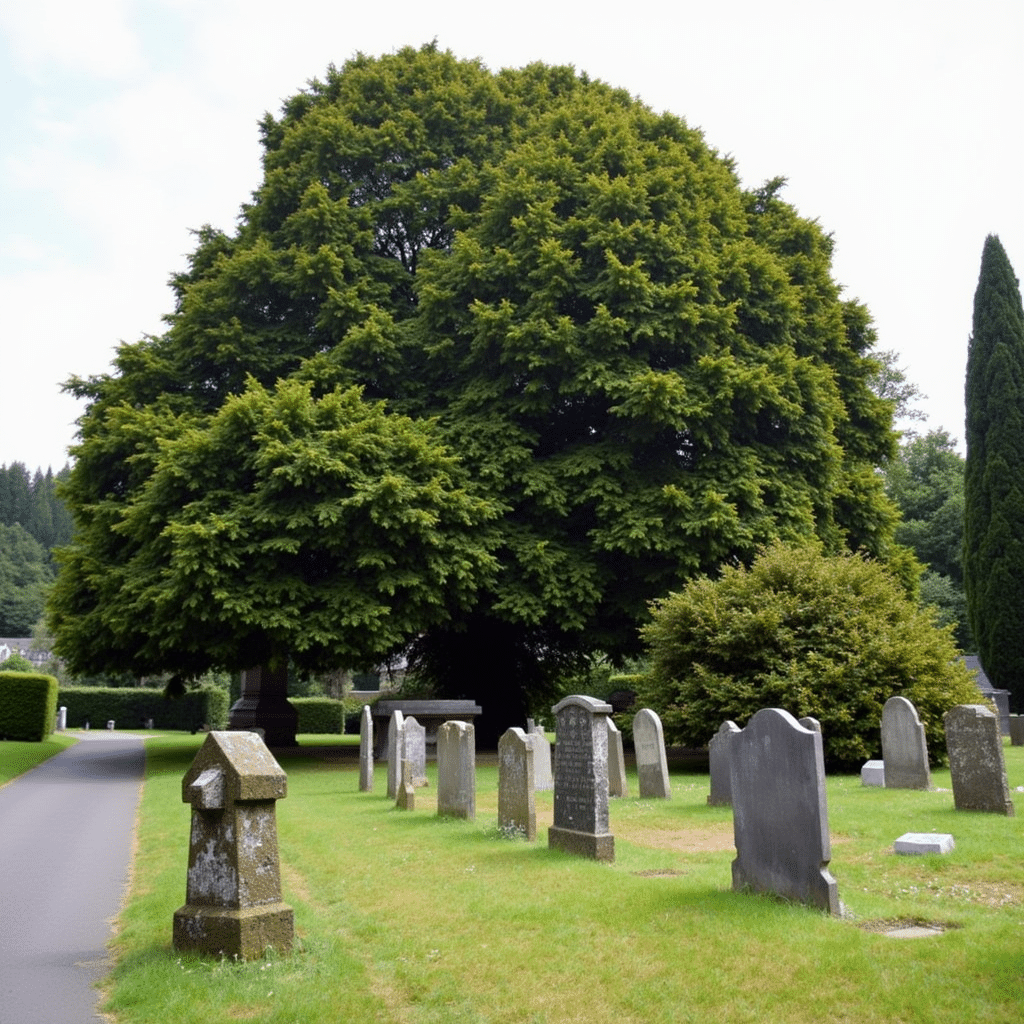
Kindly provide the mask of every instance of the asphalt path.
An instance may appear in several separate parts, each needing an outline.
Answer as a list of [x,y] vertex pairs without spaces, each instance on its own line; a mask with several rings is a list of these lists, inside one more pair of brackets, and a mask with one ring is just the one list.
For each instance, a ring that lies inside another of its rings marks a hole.
[[0,789],[0,1024],[94,1024],[105,1019],[98,1012],[97,983],[110,969],[107,945],[112,935],[112,924],[123,903],[129,877],[133,830],[143,777],[145,758],[142,737],[99,730],[82,734],[82,740]]

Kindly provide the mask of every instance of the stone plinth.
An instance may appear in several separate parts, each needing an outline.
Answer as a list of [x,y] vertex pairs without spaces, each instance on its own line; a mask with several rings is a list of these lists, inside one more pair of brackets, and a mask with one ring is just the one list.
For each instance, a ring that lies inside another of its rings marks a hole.
[[181,783],[183,800],[192,806],[186,904],[174,913],[173,943],[176,950],[243,959],[260,957],[271,947],[278,952],[290,951],[294,936],[293,912],[281,899],[275,803],[286,795],[286,775],[258,735],[248,732],[211,732]]
[[894,842],[894,853],[904,855],[944,854],[953,850],[955,846],[952,834],[925,833],[906,833]]

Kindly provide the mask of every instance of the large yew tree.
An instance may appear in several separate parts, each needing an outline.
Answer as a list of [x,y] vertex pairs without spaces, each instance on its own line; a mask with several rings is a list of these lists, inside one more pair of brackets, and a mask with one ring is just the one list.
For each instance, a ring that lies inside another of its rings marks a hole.
[[1024,710],[1024,315],[1019,284],[999,238],[989,235],[984,244],[979,279],[974,301],[973,330],[969,345],[966,379],[966,430],[964,578],[970,623],[984,669],[994,687],[1010,690],[1014,710]]
[[[681,120],[568,68],[537,65],[497,73],[428,46],[379,58],[357,57],[304,89],[262,124],[264,177],[233,234],[203,228],[187,270],[174,279],[178,301],[165,334],[120,349],[113,373],[69,385],[89,401],[68,499],[86,519],[100,506],[115,531],[165,472],[170,450],[155,442],[163,430],[206,429],[249,380],[268,390],[280,379],[302,382],[315,398],[354,386],[416,423],[428,421],[459,462],[469,488],[497,517],[476,539],[494,563],[478,560],[476,597],[407,633],[415,663],[448,694],[476,697],[504,725],[517,723],[550,674],[600,651],[615,658],[636,652],[648,601],[723,562],[746,562],[771,539],[818,536],[829,550],[858,549],[885,556],[894,515],[873,468],[893,453],[892,406],[871,392],[873,331],[865,308],[842,298],[830,270],[831,238],[780,198],[781,180],[745,191],[732,165]],[[58,589],[67,612],[58,648],[76,656],[72,619],[108,599],[99,585],[68,574]],[[79,556],[117,565],[118,548],[82,538]],[[332,641],[339,659],[356,653],[341,618]],[[227,644],[217,648],[217,661],[237,661]],[[154,582],[153,608],[170,614]],[[225,532],[217,540],[230,553],[235,539]],[[153,654],[173,661],[174,643]]]

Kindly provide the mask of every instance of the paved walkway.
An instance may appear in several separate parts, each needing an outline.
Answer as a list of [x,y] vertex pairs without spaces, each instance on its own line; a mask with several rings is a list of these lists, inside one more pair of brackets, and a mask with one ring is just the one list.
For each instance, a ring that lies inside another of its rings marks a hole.
[[0,1024],[93,1024],[104,1019],[97,1011],[98,994],[94,986],[110,968],[106,946],[112,935],[112,920],[121,908],[129,875],[132,835],[145,763],[142,737],[99,730],[80,734],[82,740],[0,789]]

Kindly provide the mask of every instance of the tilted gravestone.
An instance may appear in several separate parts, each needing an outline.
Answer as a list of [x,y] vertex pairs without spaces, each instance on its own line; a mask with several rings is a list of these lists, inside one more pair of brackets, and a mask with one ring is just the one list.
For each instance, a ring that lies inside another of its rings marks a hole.
[[991,710],[981,705],[958,705],[945,714],[944,722],[955,806],[957,810],[976,810],[1014,816],[1014,806],[1009,796],[999,719]]
[[639,795],[641,799],[666,799],[671,797],[671,793],[667,765],[667,758],[661,721],[658,715],[651,709],[641,709],[633,718],[633,732],[638,778]]
[[533,731],[527,733],[527,740],[532,743],[534,751],[534,785],[536,791],[551,791],[554,786],[551,744],[540,725],[535,725]]
[[426,728],[422,725],[412,716],[405,716],[402,734],[402,759],[410,762],[412,774],[412,785],[417,788],[426,787],[428,783],[426,772]]
[[536,813],[534,772],[536,760],[536,748],[531,736],[516,727],[511,727],[500,737],[498,745],[499,786],[498,799],[498,826],[503,832],[520,834],[530,841],[536,840]]
[[404,714],[396,708],[392,713],[388,723],[387,744],[387,797],[394,800],[402,783],[401,763],[404,747]]
[[554,772],[554,823],[548,831],[549,847],[602,861],[614,861],[614,837],[609,831],[608,802],[608,736],[607,719],[612,710],[611,705],[587,696],[573,695],[564,699],[553,708],[556,718],[556,742]]
[[437,733],[438,815],[451,816],[475,820],[475,730],[472,724],[459,721],[452,721],[442,724]]
[[360,752],[359,791],[364,792],[372,792],[374,779],[373,742],[373,721],[370,706],[364,704],[360,722]]
[[607,720],[608,730],[608,763],[609,797],[624,798],[628,796],[628,785],[626,776],[625,761],[622,734],[610,716]]
[[721,726],[709,744],[710,792],[706,803],[715,806],[728,806],[732,804],[731,783],[731,742],[733,737],[740,732],[739,728],[732,720],[726,720]]
[[884,704],[881,725],[882,760],[884,767],[884,787],[890,788],[930,790],[932,786],[924,727],[912,702],[901,696],[893,696]]
[[742,730],[731,738],[731,786],[737,856],[732,865],[733,889],[769,892],[837,914],[841,911],[835,880],[826,867],[831,859],[821,732],[804,727],[783,709],[767,708],[759,710]]
[[280,953],[290,951],[294,936],[293,910],[282,902],[275,808],[276,800],[286,796],[286,775],[259,736],[250,732],[210,732],[182,780],[182,800],[192,806],[186,904],[173,914],[173,945],[176,950],[247,960],[262,956],[269,947]]

